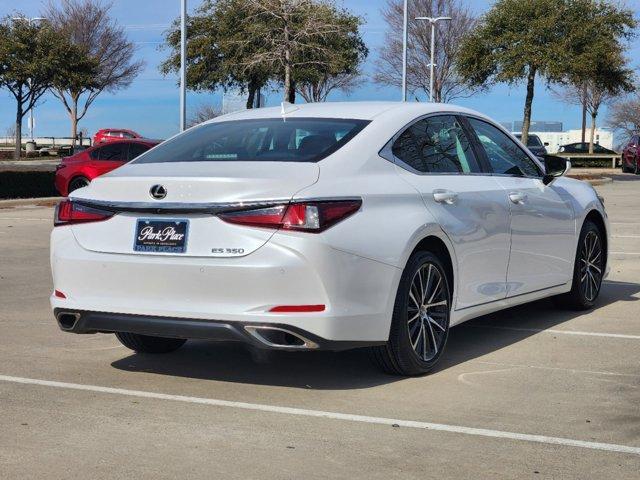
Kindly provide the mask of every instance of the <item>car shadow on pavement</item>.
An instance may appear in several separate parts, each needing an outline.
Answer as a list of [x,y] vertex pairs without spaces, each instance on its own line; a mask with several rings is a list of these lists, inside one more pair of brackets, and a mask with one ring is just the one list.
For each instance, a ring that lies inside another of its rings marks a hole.
[[[501,349],[535,335],[540,334],[542,330],[551,329],[561,330],[563,324],[586,314],[597,315],[598,311],[615,302],[631,302],[640,301],[634,295],[640,292],[640,284],[626,282],[604,281],[594,310],[579,311],[563,308],[550,299],[545,299],[507,309],[471,320],[451,329],[446,354],[439,366],[439,370],[447,368]],[[610,333],[603,329],[598,332]],[[624,316],[619,316],[623,322]],[[572,328],[573,331],[581,328]]]
[[[382,373],[370,362],[366,348],[342,352],[292,352],[270,351],[264,359],[257,358],[241,344],[194,341],[189,342],[175,353],[164,355],[133,354],[112,363],[113,368],[126,371],[142,372],[207,380],[321,390],[363,389],[399,381],[404,378]],[[447,350],[435,372],[440,371],[504,348],[536,334],[541,330],[559,326],[585,313],[560,309],[550,300],[546,299],[477,318],[451,329]],[[595,311],[617,301],[639,301],[633,296],[640,291],[640,284],[608,281],[604,284]]]

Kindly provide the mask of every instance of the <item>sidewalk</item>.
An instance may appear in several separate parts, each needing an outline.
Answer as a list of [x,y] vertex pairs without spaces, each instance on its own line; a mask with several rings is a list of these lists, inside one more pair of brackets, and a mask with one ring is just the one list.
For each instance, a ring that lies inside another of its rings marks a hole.
[[61,158],[57,157],[53,158],[43,157],[42,158],[19,160],[0,160],[0,171],[15,171],[19,172],[42,171],[55,171],[55,166],[61,162]]

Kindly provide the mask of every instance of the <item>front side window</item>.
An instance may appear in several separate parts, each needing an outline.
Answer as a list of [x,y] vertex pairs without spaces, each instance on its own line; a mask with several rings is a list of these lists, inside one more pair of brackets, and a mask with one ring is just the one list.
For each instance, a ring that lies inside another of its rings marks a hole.
[[478,172],[479,168],[470,143],[462,127],[456,118],[450,115],[425,118],[416,122],[401,133],[391,148],[394,156],[419,172],[428,173],[465,173]]
[[352,120],[321,118],[281,118],[276,119],[256,119],[209,123],[194,128],[168,141],[161,144],[139,159],[135,163],[238,161],[317,162],[341,148],[366,126],[370,122],[363,120]]
[[473,118],[468,118],[469,121],[476,134],[478,139],[486,154],[489,163],[494,173],[501,174],[519,176],[538,177],[542,175],[541,171],[535,163],[515,142],[499,129],[486,122]]

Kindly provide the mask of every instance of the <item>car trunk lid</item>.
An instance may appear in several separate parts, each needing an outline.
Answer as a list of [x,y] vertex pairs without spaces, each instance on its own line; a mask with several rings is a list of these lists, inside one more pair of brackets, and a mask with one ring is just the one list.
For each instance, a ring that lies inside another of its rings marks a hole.
[[[248,255],[266,243],[275,231],[263,228],[253,228],[226,223],[214,215],[218,210],[274,202],[287,202],[300,190],[316,182],[319,175],[319,165],[314,163],[269,162],[179,162],[161,164],[129,164],[111,173],[95,179],[89,187],[71,195],[72,199],[84,204],[112,210],[118,213],[107,221],[73,225],[73,234],[84,249],[98,252],[146,255],[171,255],[209,257],[231,257]],[[159,221],[175,222],[176,228],[184,229],[186,220],[186,245],[183,253],[168,251],[136,251],[141,222],[163,228],[170,226]],[[164,197],[155,199],[151,193],[155,186],[162,186]]]

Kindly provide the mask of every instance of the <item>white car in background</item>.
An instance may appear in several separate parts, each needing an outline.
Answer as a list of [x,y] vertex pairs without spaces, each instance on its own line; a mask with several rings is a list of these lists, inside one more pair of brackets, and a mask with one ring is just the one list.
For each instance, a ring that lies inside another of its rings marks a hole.
[[178,348],[188,339],[240,340],[257,348],[303,350],[369,347],[380,366],[393,374],[414,375],[429,372],[442,356],[450,327],[487,313],[558,294],[567,305],[583,309],[594,305],[607,269],[608,221],[603,205],[590,184],[561,176],[569,165],[562,159],[547,156],[545,167],[497,123],[479,113],[447,104],[381,103],[310,104],[251,110],[222,116],[178,135],[76,192],[58,206],[51,241],[51,261],[54,283],[51,303],[61,330],[77,333],[114,332],[123,344],[138,352],[169,352]]

